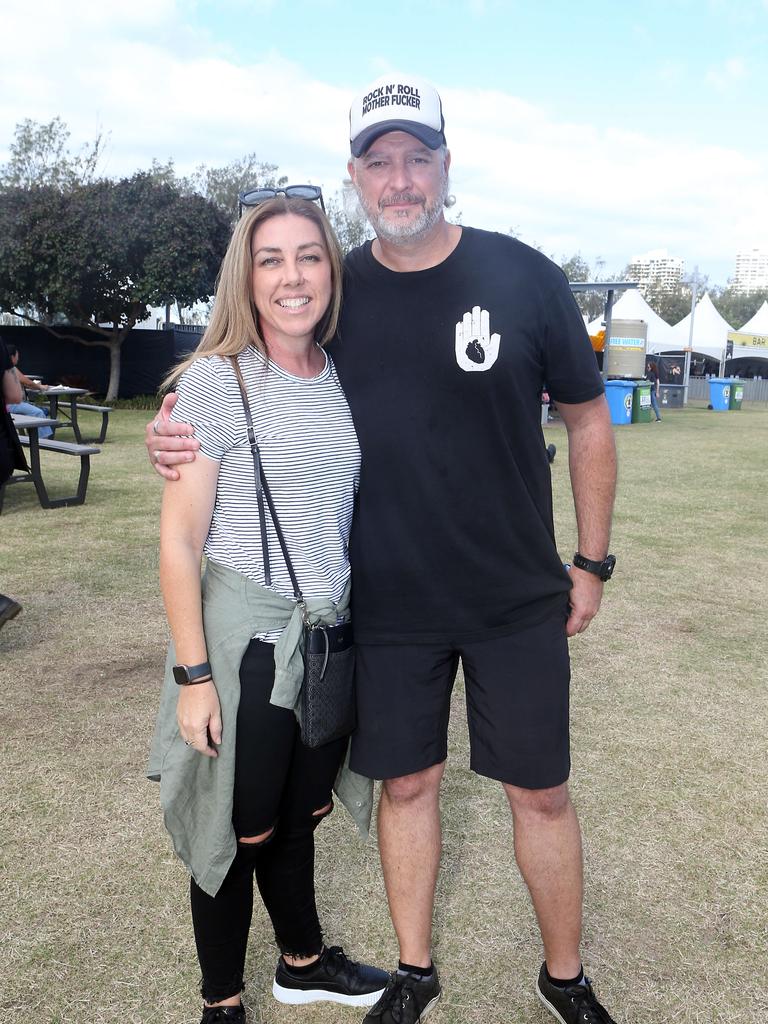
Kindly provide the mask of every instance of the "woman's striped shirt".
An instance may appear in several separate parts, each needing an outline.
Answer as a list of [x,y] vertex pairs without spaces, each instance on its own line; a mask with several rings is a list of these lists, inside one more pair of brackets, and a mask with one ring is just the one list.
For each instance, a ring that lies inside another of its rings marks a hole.
[[[349,408],[329,355],[320,374],[307,380],[288,373],[250,346],[237,357],[247,390],[264,471],[301,590],[306,597],[328,597],[335,602],[343,593],[349,576],[348,541],[360,469],[360,451]],[[192,423],[203,455],[220,463],[214,510],[204,549],[206,556],[265,585],[253,463],[237,378],[229,359],[213,356],[197,358],[179,379],[172,421]],[[293,590],[271,517],[266,509],[267,532],[273,591],[291,598]],[[276,641],[279,631],[259,636]]]

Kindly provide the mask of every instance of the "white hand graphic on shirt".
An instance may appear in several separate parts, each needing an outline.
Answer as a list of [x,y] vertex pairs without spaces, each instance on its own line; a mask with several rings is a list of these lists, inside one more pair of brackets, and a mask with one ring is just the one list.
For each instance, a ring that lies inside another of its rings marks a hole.
[[457,362],[460,368],[466,371],[485,371],[492,367],[498,356],[500,337],[498,333],[490,335],[490,320],[488,311],[475,306],[470,314],[468,311],[456,325],[455,345]]

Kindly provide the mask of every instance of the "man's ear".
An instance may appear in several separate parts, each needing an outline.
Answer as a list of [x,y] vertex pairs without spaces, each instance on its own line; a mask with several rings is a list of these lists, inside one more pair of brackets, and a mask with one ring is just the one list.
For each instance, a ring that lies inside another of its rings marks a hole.
[[350,158],[347,165],[348,174],[353,183],[355,183],[355,163],[354,158]]

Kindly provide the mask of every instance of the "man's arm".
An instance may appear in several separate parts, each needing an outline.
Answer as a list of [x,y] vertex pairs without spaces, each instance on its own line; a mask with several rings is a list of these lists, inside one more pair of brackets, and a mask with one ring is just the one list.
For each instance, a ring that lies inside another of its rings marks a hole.
[[[603,395],[588,402],[577,404],[556,403],[567,430],[569,445],[569,466],[578,531],[578,551],[588,559],[601,560],[608,554],[612,513],[615,495],[617,466],[615,444],[607,402]],[[573,585],[570,600],[570,613],[567,625],[568,637],[583,632],[599,609],[604,583],[594,574],[572,567],[570,571]]]
[[164,398],[160,409],[151,422],[147,424],[145,431],[145,443],[150,461],[158,474],[168,480],[179,480],[179,473],[174,467],[180,464],[194,461],[200,443],[194,436],[193,425],[171,422],[169,418],[178,398],[175,393],[169,393]]
[[39,382],[34,380],[29,377],[16,367],[17,374],[22,386],[29,390],[33,390],[44,391],[48,390],[47,386],[43,385]]

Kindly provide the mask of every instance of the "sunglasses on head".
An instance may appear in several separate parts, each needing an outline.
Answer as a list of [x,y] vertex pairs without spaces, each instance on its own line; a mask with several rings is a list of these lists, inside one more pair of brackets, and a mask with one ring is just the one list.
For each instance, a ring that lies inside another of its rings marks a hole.
[[323,212],[325,211],[321,187],[312,185],[290,185],[283,188],[258,187],[245,190],[239,196],[239,215],[242,215],[243,208],[255,206],[283,194],[286,198],[298,198],[313,201],[318,201]]

